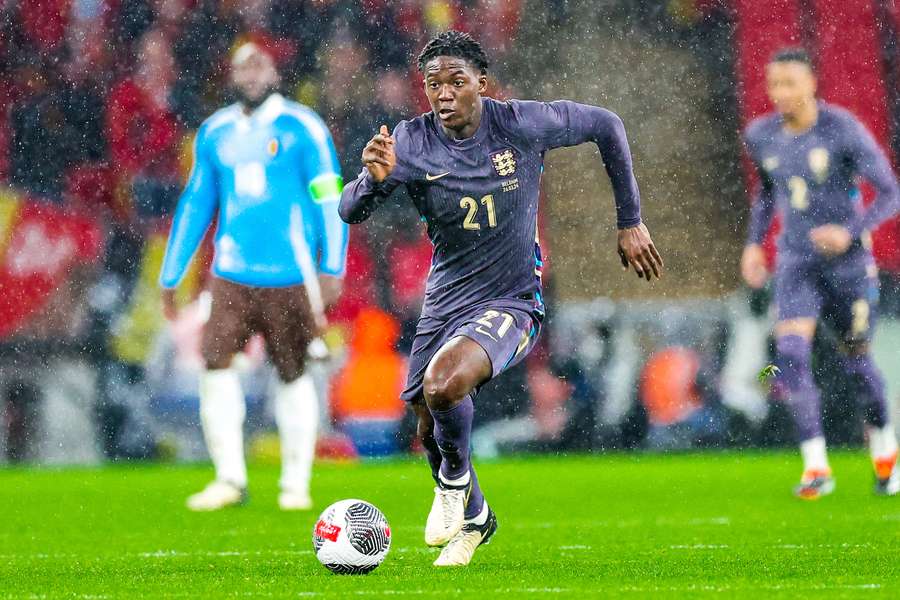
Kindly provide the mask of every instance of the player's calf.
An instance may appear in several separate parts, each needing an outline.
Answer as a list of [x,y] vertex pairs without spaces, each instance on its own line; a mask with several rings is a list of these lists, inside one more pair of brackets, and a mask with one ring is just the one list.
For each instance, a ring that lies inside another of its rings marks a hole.
[[[811,341],[799,335],[786,335],[777,338],[777,361],[780,372],[779,377],[781,385],[787,390],[789,407],[793,417],[798,437],[801,441],[822,437],[821,410],[819,393],[812,375],[811,362]],[[806,469],[815,469],[821,466],[805,464]]]
[[890,413],[884,381],[881,371],[876,364],[869,350],[869,342],[862,340],[844,341],[843,351],[840,355],[842,365],[848,378],[854,381],[859,392],[859,403],[866,421],[872,428],[882,428],[886,426],[890,417]]
[[442,457],[441,474],[446,481],[454,481],[468,476],[470,439],[474,414],[474,408],[471,395],[476,386],[490,377],[491,363],[482,347],[470,339],[460,336],[446,343],[436,354],[429,364],[424,376],[423,387],[424,398],[434,423],[434,437]]
[[420,439],[431,471],[432,477],[436,484],[438,481],[438,475],[442,461],[440,450],[434,437],[434,421],[427,407],[423,404],[413,404],[413,409],[417,417],[417,434]]

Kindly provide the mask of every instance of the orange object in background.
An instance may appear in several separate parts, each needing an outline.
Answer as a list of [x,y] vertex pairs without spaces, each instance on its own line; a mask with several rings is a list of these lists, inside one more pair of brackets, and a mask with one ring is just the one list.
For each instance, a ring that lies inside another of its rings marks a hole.
[[335,378],[332,385],[333,414],[338,421],[350,419],[401,419],[405,411],[405,404],[400,398],[404,381],[405,361],[395,348],[400,328],[396,320],[378,308],[368,307],[361,310],[353,324],[348,361]]
[[702,402],[695,383],[700,364],[699,356],[692,350],[682,347],[668,347],[653,353],[648,359],[641,373],[639,390],[641,401],[647,411],[650,423],[656,425],[667,425],[682,421],[701,406]]

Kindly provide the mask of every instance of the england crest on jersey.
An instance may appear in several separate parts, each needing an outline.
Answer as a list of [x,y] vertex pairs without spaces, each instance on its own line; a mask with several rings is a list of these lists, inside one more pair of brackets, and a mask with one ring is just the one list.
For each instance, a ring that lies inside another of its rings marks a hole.
[[491,155],[492,164],[498,174],[502,177],[510,176],[516,172],[516,161],[512,149],[507,149]]

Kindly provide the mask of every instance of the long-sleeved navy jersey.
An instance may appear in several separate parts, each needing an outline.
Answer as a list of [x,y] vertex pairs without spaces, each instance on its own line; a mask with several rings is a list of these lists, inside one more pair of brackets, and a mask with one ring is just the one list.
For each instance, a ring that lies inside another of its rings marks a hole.
[[473,136],[460,140],[449,139],[432,112],[399,124],[393,132],[397,164],[384,182],[376,183],[365,168],[343,191],[339,212],[345,222],[363,222],[400,184],[405,185],[426,225],[434,248],[422,314],[442,318],[478,302],[501,297],[532,297],[542,311],[540,271],[542,265],[537,236],[537,214],[544,153],[552,148],[572,146],[591,141],[597,145],[614,189],[619,229],[640,224],[639,192],[632,170],[631,155],[621,119],[609,110],[563,100],[548,103],[512,100],[505,102],[482,98],[483,113],[479,128]]

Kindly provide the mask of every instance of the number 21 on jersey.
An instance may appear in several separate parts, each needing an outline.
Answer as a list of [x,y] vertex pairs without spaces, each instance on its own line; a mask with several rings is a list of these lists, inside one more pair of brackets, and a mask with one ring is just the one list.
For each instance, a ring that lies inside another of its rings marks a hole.
[[[460,207],[467,210],[463,223],[463,228],[467,230],[480,230],[482,225],[474,220],[479,212],[479,203],[473,197],[463,197],[460,201]],[[488,227],[493,228],[497,226],[496,215],[493,196],[489,194],[481,198],[480,204],[486,207],[487,215]]]

